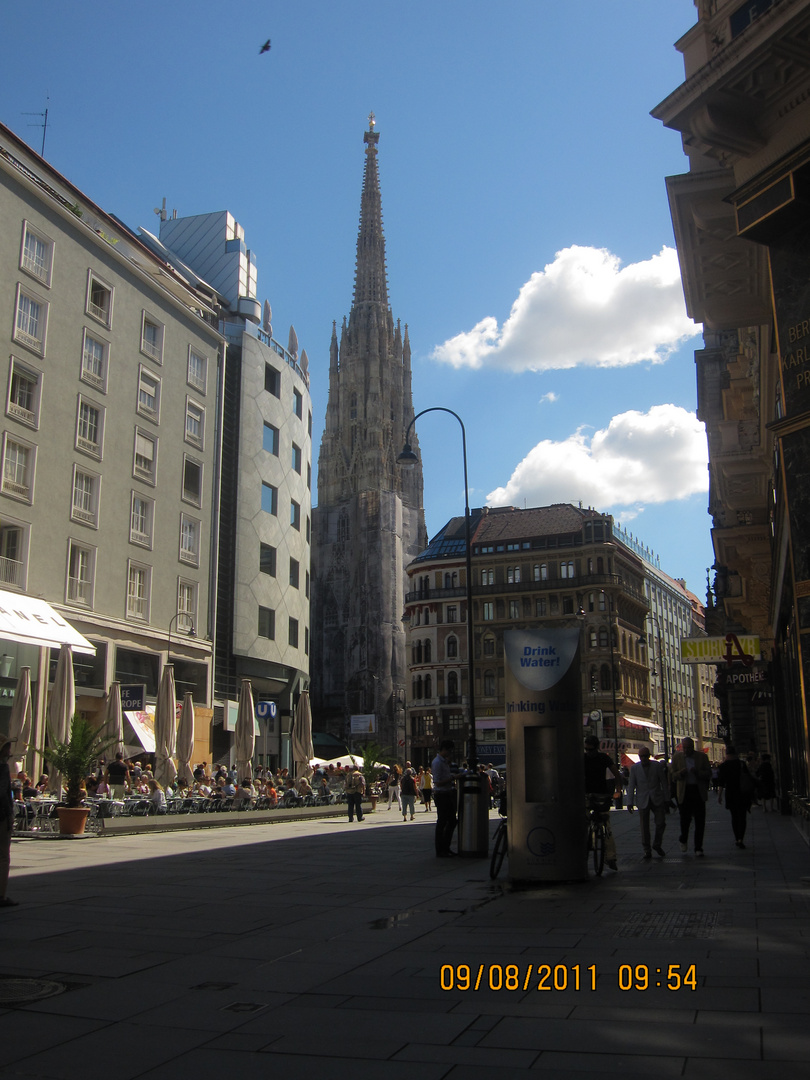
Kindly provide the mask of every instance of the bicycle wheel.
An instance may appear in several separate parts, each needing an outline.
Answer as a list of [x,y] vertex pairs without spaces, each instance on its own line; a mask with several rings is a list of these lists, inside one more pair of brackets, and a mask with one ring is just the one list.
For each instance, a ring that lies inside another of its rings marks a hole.
[[504,819],[499,825],[495,835],[494,842],[493,852],[490,865],[490,876],[493,881],[497,878],[501,869],[507,850],[507,824]]
[[601,876],[604,866],[606,847],[606,839],[607,837],[605,825],[601,822],[592,823],[591,830],[592,836],[591,840],[593,853],[593,863],[594,871],[597,876]]

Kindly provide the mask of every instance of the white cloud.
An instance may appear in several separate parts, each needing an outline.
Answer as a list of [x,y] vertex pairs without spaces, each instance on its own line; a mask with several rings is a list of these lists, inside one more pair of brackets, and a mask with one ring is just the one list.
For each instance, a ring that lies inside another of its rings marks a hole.
[[644,505],[678,500],[708,489],[707,448],[704,426],[693,413],[673,404],[653,406],[646,414],[633,410],[614,416],[606,429],[598,430],[588,437],[581,428],[561,442],[545,440],[537,444],[517,466],[507,484],[489,493],[486,500],[489,505],[541,506],[557,502],[581,502],[603,511],[614,510],[628,520]]
[[545,402],[553,403],[557,401],[559,397],[559,395],[552,391],[550,391],[545,394],[539,399],[539,403],[541,404]]
[[666,246],[649,260],[622,267],[619,258],[605,249],[573,245],[558,252],[553,262],[534,274],[522,288],[506,321],[500,329],[496,317],[486,316],[471,330],[457,335],[435,348],[432,357],[458,368],[491,366],[515,371],[567,369],[582,365],[605,367],[627,366],[644,361],[663,362],[680,344],[700,330],[686,315],[676,250]]

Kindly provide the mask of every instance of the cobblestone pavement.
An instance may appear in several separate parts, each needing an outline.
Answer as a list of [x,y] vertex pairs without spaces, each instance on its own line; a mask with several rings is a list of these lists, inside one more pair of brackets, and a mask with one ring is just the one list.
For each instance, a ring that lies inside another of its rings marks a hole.
[[664,859],[642,862],[638,818],[614,812],[620,870],[579,884],[555,884],[518,891],[489,880],[486,860],[433,858],[432,816],[419,811],[413,824],[381,809],[352,826],[342,817],[191,832],[13,844],[10,893],[21,905],[0,914],[0,1076],[78,1080],[102,1070],[121,1080],[296,1074],[341,1080],[377,1067],[386,1080],[489,1080],[542,1074],[567,1080],[606,1075],[629,1080],[672,1077],[777,1080],[810,1060],[810,920],[810,854],[791,819],[753,810],[745,850],[734,847],[728,813],[710,801],[704,859],[678,850],[676,817],[669,817]]

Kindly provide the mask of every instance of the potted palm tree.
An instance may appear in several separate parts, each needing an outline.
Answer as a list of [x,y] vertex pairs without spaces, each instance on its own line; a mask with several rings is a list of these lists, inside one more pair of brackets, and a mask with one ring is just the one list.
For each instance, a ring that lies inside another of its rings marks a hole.
[[44,751],[46,758],[62,775],[66,790],[65,804],[57,808],[60,825],[60,833],[64,835],[82,835],[90,809],[82,805],[82,785],[94,764],[117,740],[108,737],[104,730],[95,729],[89,721],[76,714],[72,720],[68,739],[64,742],[56,742]]

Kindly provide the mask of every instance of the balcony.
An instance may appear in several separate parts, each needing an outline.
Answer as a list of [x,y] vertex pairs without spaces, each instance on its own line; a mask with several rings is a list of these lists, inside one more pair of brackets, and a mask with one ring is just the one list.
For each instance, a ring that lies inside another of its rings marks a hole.
[[23,587],[25,574],[25,564],[21,562],[4,557],[0,557],[0,583],[19,587]]

